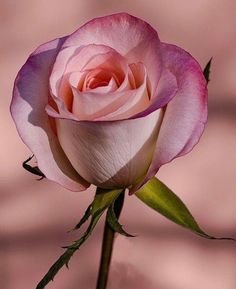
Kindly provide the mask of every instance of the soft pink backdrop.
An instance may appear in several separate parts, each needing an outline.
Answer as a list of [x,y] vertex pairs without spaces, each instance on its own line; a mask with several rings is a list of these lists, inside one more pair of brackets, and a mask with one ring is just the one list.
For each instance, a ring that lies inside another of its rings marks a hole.
[[[214,58],[209,89],[210,115],[206,130],[199,144],[188,156],[178,159],[162,168],[159,175],[186,203],[203,228],[213,235],[236,237],[236,92],[236,0],[230,0],[125,0],[60,0],[22,1],[0,0],[0,50],[0,87],[1,95],[0,116],[1,144],[0,159],[0,289],[22,289],[33,288],[49,267],[62,251],[60,247],[75,239],[77,235],[70,235],[66,233],[78,220],[93,196],[93,190],[81,193],[70,192],[48,181],[37,182],[35,177],[22,169],[21,164],[30,154],[17,134],[9,113],[9,106],[14,78],[17,72],[28,56],[38,45],[51,39],[70,33],[86,21],[94,17],[121,11],[125,11],[140,17],[151,23],[158,30],[161,40],[176,44],[184,48],[197,58],[203,67],[212,55]],[[116,237],[109,289],[127,288],[148,289],[236,289],[236,243],[223,241],[211,241],[203,239],[173,224],[144,206],[134,197],[127,197],[121,220],[128,232],[138,234],[137,238]],[[63,269],[48,289],[93,289],[95,285],[101,241],[102,224],[100,224],[91,238],[72,259],[70,270]]]

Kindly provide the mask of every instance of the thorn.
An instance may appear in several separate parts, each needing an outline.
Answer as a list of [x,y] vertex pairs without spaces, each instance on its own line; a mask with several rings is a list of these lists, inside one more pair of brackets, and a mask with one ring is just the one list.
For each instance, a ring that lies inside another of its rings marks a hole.
[[63,249],[69,249],[69,246],[62,246],[64,247],[60,247]]

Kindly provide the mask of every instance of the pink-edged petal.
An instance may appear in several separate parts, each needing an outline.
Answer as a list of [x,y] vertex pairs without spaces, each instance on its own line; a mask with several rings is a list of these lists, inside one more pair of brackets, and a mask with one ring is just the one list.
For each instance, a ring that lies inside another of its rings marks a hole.
[[[91,60],[83,67],[83,71],[90,71],[92,72],[98,69],[109,72],[109,73],[114,75],[114,77],[116,77],[117,82],[119,85],[123,82],[125,74],[125,72],[127,69],[127,65],[126,59],[113,49],[109,48],[111,50],[107,52],[99,54],[91,58]],[[97,47],[99,47],[98,44]]]
[[62,49],[58,54],[54,63],[52,71],[50,75],[50,88],[51,92],[54,96],[61,97],[64,95],[66,89],[67,89],[68,85],[66,86],[68,80],[68,76],[73,72],[81,72],[82,74],[82,69],[87,63],[90,59],[100,53],[105,53],[110,51],[109,47],[101,46],[98,49],[97,45],[90,45],[86,47],[82,46],[81,47],[73,46]]
[[110,120],[127,119],[134,116],[135,115],[141,111],[145,110],[150,104],[150,101],[148,93],[146,79],[147,79],[147,75],[146,70],[143,64],[141,63],[137,63],[139,64],[133,64],[132,67],[132,71],[134,75],[134,84],[137,88],[132,90],[131,89],[132,93],[123,106],[119,107],[118,109],[107,114],[103,117],[100,117],[99,120]]
[[154,95],[156,91],[157,84],[161,74],[162,66],[160,51],[160,41],[157,33],[149,24],[144,21],[126,13],[119,13],[94,19],[85,24],[71,35],[68,38],[62,47],[78,46],[77,47],[93,43],[96,44],[109,46],[113,48],[122,55],[126,57],[129,63],[143,62],[148,72],[150,81],[151,93]]
[[116,120],[127,119],[138,113],[148,107],[150,102],[148,94],[146,81],[147,77],[146,69],[142,63],[132,64],[132,70],[129,71],[134,73],[134,83],[135,89],[131,89],[129,82],[129,75],[127,74],[124,82],[115,92],[107,93],[100,95],[100,93],[94,93],[93,89],[92,91],[81,92],[72,87],[74,98],[72,110],[75,115],[80,119],[87,120],[97,120],[101,121],[110,120]]
[[130,91],[132,92],[124,105],[118,108],[118,109],[111,113],[106,114],[104,117],[100,117],[97,119],[102,120],[115,120],[128,119],[132,117],[134,115],[142,110],[143,108],[148,107],[149,103],[150,103],[146,86],[146,82],[144,84],[135,90]]
[[172,45],[163,43],[162,46],[163,62],[166,66],[176,77],[179,89],[176,95],[169,103],[166,109],[158,138],[153,159],[145,179],[137,187],[133,188],[133,192],[139,187],[146,183],[150,178],[154,176],[162,165],[169,162],[175,158],[185,154],[192,150],[202,134],[207,118],[207,84],[201,69],[197,61],[189,54],[179,47]]
[[29,58],[18,74],[15,82],[11,107],[11,112],[18,131],[22,139],[36,157],[40,170],[45,174],[47,178],[56,182],[69,189],[76,191],[84,190],[90,185],[83,180],[73,168],[63,151],[50,125],[49,118],[45,111],[45,107],[48,103],[49,91],[48,81],[51,68],[55,60],[57,54],[66,38],[54,40],[39,47]]
[[109,82],[106,86],[103,86],[99,87],[99,86],[93,89],[91,90],[96,93],[103,94],[113,92],[118,89],[117,83],[114,77],[112,76]]
[[135,182],[145,174],[150,164],[155,146],[160,125],[161,115],[161,111],[156,111],[144,118],[140,118],[132,120],[110,121],[101,122],[77,121],[57,118],[56,121],[58,137],[62,147],[73,166],[80,175],[89,182],[103,188],[118,188],[122,187],[126,188]]
[[[178,86],[176,77],[169,69],[165,68],[162,72],[157,88],[157,92],[154,98],[151,96],[150,104],[146,110],[144,107],[144,110],[132,116],[131,118],[134,118],[143,117],[151,113],[156,110],[161,108],[168,104],[171,99],[175,96],[177,91],[178,91]],[[147,87],[148,89],[148,85],[147,83]]]
[[[101,68],[107,69],[114,74],[118,82],[122,82],[125,77],[125,70],[127,70],[127,65],[126,60],[113,49],[103,45],[98,45],[92,44],[78,48],[74,46],[66,48],[60,51],[57,57],[53,67],[52,72],[50,76],[50,88],[53,97],[61,98],[64,102],[66,107],[70,112],[72,110],[73,102],[73,96],[71,88],[69,81],[71,74],[77,73],[78,79],[75,87],[83,90],[86,85],[86,74],[88,74],[90,69],[96,68],[97,65]],[[73,79],[73,83],[76,83],[75,79]]]
[[68,110],[63,100],[59,98],[53,97],[54,102],[56,105],[56,110],[50,103],[46,105],[45,110],[49,116],[53,117],[54,118],[58,116],[58,115],[63,118],[66,118],[75,120],[79,120],[79,118]]
[[72,110],[74,115],[78,117],[78,119],[83,120],[94,120],[104,116],[105,119],[107,119],[106,115],[117,110],[119,108],[126,104],[129,99],[135,94],[135,90],[121,91],[109,92],[102,95],[100,92],[81,92],[72,87],[73,95],[74,95],[73,104]]
[[133,76],[133,77],[132,81],[135,88],[137,88],[143,84],[146,81],[147,77],[147,73],[146,68],[142,62],[137,62],[139,63],[133,63],[129,64],[130,71]]
[[[112,89],[104,87],[95,89],[90,89],[85,91],[81,91],[72,85],[76,83],[72,74],[72,79],[69,78],[69,83],[71,87],[73,94],[73,101],[72,112],[81,120],[93,120],[101,118],[99,117],[104,117],[104,120],[108,118],[105,116],[117,110],[128,102],[130,98],[133,98],[138,92],[142,88],[132,90],[129,81],[128,67],[127,63],[123,60],[120,64],[122,69],[124,70],[125,77],[123,81],[119,87],[114,91],[114,81],[110,83]],[[101,89],[105,93],[101,94]],[[83,83],[86,84],[86,78]]]
[[[91,91],[102,94],[115,91],[118,88],[116,80],[115,80],[112,75],[109,82],[106,86],[98,87],[91,89],[86,90],[91,92]],[[85,79],[82,80],[82,83],[78,83],[78,79],[84,78],[83,77],[83,73],[79,72],[75,72],[71,73],[68,79],[69,84],[70,86],[75,88],[80,91],[82,91],[82,87]]]
[[78,54],[83,48],[84,47],[79,47],[73,46],[65,49],[61,49],[58,54],[53,65],[49,80],[50,88],[52,95],[59,97],[58,92],[60,90],[62,90],[62,94],[64,94],[64,90],[68,89],[65,87],[64,80],[63,82],[66,73],[68,62],[76,53]]

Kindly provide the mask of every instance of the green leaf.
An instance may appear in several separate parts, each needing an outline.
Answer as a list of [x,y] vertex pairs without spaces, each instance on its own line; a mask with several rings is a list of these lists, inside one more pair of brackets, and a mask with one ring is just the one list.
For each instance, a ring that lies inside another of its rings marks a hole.
[[120,194],[112,203],[108,209],[107,214],[106,220],[111,228],[116,232],[122,235],[129,237],[134,237],[134,236],[129,234],[123,229],[121,224],[118,221],[117,215],[116,212],[118,207],[123,206],[124,196],[124,194]]
[[87,221],[91,215],[91,220],[89,225],[87,229],[80,239],[76,240],[72,245],[65,247],[67,250],[59,258],[50,268],[49,270],[37,286],[36,289],[44,289],[47,284],[52,281],[58,272],[64,265],[68,267],[69,261],[73,255],[88,238],[91,234],[97,223],[104,212],[112,203],[123,190],[113,190],[109,191],[107,190],[103,190],[98,188],[94,199],[91,205],[89,206],[81,220],[76,226],[75,229],[78,229],[83,223]]
[[232,238],[217,238],[207,234],[201,229],[188,209],[178,196],[173,193],[166,185],[156,178],[154,177],[141,189],[137,193],[136,191],[136,196],[147,205],[170,220],[188,229],[201,236],[209,239],[228,240],[235,240]]
[[207,82],[207,83],[211,80],[209,78],[211,70],[210,72],[210,70],[212,61],[212,57],[211,57],[204,69],[203,73]]

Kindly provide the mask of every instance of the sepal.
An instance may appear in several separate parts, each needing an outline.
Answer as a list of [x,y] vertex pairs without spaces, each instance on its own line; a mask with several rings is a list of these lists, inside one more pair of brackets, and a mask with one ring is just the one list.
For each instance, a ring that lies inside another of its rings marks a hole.
[[154,177],[143,187],[135,194],[138,198],[148,206],[175,223],[180,225],[203,237],[208,239],[223,240],[234,240],[236,239],[226,237],[220,238],[212,236],[208,234],[201,229],[196,221],[186,206],[178,196],[172,191],[163,183],[155,177]]
[[22,163],[23,168],[29,172],[35,175],[39,176],[41,177],[37,180],[40,180],[44,178],[45,178],[45,176],[38,167],[39,166],[32,166],[28,164],[30,160],[35,156],[33,155],[30,157]]
[[121,211],[120,210],[119,208],[123,206],[124,198],[124,193],[122,194],[120,194],[112,203],[108,208],[106,220],[111,228],[114,232],[118,233],[127,237],[136,237],[126,232],[122,227],[118,220],[117,211]]
[[210,70],[213,57],[212,59],[212,56],[206,65],[203,72],[205,78],[207,82],[207,85],[210,80],[210,74],[211,70]]

